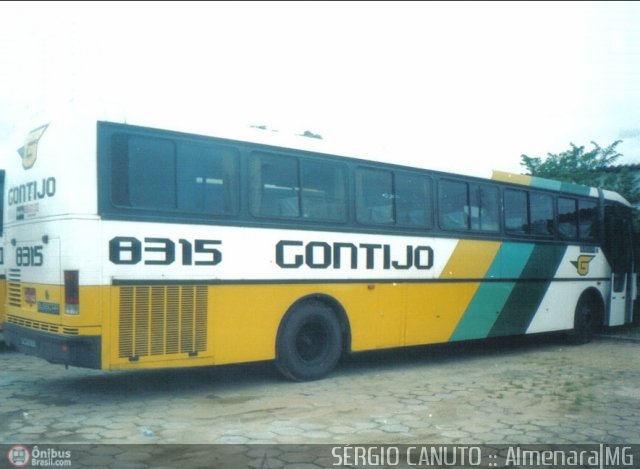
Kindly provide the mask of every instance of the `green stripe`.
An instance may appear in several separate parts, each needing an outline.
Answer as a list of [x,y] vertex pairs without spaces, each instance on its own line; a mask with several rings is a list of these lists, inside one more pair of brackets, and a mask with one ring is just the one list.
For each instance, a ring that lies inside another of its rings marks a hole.
[[591,193],[591,187],[567,182],[563,182],[555,180],[532,176],[531,178],[530,187],[533,187],[563,192],[583,196],[589,196]]
[[532,320],[557,270],[566,250],[566,246],[556,245],[536,245],[521,275],[522,281],[517,283],[513,289],[496,321],[488,335],[493,336],[524,334]]
[[530,186],[533,187],[552,190],[556,191],[561,189],[562,183],[559,181],[543,178],[532,176]]
[[561,191],[578,195],[585,196],[589,196],[591,192],[591,187],[585,186],[569,183],[563,182],[561,187]]
[[[456,328],[450,338],[451,341],[481,338],[487,337],[509,297],[516,283],[512,282],[492,282],[481,284]],[[503,243],[487,273],[485,278],[494,279],[512,279],[519,278],[534,248],[534,244],[516,243]]]

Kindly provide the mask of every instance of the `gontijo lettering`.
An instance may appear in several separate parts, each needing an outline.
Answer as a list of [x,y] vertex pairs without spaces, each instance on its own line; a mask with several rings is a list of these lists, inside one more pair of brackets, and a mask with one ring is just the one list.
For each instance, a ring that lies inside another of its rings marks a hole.
[[8,192],[8,205],[10,206],[43,199],[49,197],[54,197],[56,192],[56,181],[55,177],[47,177],[49,178],[44,178],[40,181],[34,181],[16,186],[10,188]]
[[418,246],[406,245],[400,249],[394,249],[388,244],[359,243],[361,244],[338,242],[330,243],[319,241],[313,241],[305,244],[301,241],[287,240],[280,240],[276,246],[276,264],[282,268],[296,269],[305,265],[313,269],[325,269],[329,268],[338,269],[347,266],[354,270],[364,265],[369,270],[380,268],[387,270],[406,270],[414,268],[420,270],[427,270],[432,268],[434,260],[434,252],[430,246]]

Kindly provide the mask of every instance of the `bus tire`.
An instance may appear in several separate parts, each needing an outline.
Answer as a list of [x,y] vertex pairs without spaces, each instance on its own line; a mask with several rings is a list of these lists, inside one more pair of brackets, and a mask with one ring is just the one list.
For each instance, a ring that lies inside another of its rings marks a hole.
[[582,296],[577,304],[574,317],[574,327],[569,333],[568,337],[571,344],[578,345],[585,344],[591,341],[593,337],[594,331],[597,321],[597,308],[593,300],[588,296]]
[[335,313],[330,307],[323,303],[316,301],[311,301],[293,309],[284,318],[279,329],[276,344],[276,365],[278,369],[285,377],[294,381],[306,381],[318,379],[327,375],[336,365],[342,354],[342,331]]

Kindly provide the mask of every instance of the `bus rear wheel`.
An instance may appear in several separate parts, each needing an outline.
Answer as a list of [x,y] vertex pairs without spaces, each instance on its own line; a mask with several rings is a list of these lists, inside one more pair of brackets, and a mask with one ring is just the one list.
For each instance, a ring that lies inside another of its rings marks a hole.
[[312,301],[295,308],[286,315],[280,327],[276,345],[276,365],[279,371],[287,378],[296,381],[306,381],[318,379],[327,375],[335,366],[340,358],[342,351],[342,334],[340,325],[333,310],[322,302]]

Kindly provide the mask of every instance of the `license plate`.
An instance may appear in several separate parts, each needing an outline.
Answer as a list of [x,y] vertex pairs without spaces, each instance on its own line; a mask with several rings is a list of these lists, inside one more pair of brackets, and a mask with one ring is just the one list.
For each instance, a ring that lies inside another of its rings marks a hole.
[[21,341],[21,345],[32,348],[36,348],[36,341],[31,339],[22,338]]

